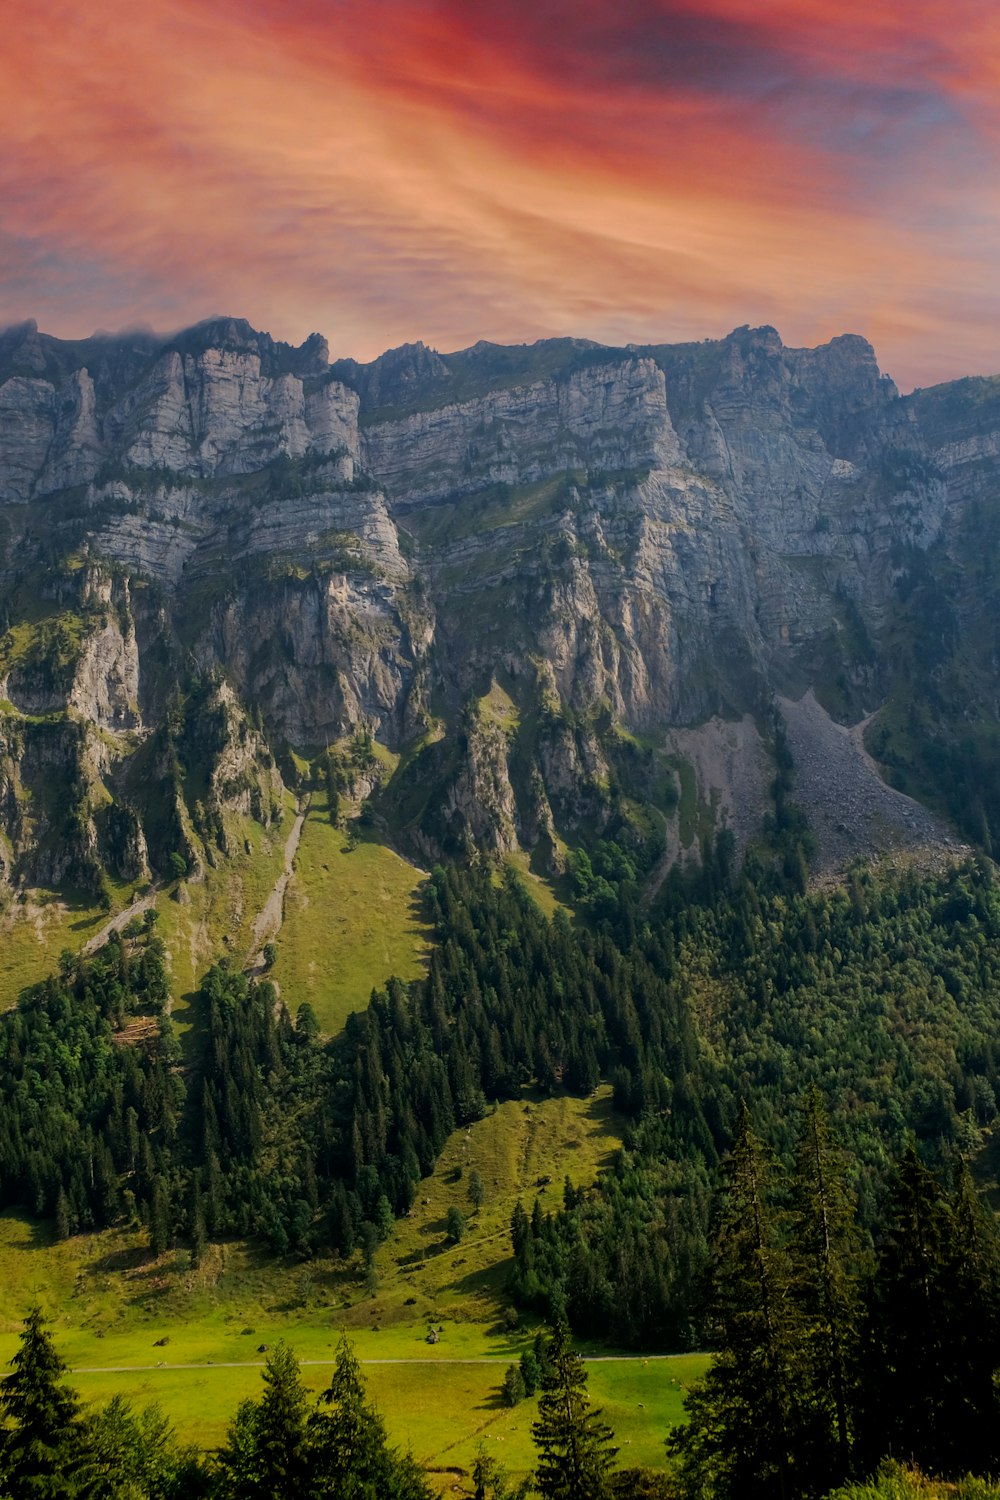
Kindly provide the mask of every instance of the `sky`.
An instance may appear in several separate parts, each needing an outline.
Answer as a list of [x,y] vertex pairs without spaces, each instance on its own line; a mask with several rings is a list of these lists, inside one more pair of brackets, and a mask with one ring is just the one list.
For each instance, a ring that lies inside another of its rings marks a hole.
[[167,331],[219,313],[245,317],[278,338],[299,342],[315,329],[329,338],[332,355],[370,359],[387,347],[419,339],[440,350],[569,334],[611,343],[717,338],[739,324],[774,324],[788,345],[816,344],[844,331],[866,335],[902,389],[1000,367],[1000,7],[992,0],[466,0],[4,0],[0,85],[5,106],[0,149],[0,326],[29,317],[62,338],[143,323]]

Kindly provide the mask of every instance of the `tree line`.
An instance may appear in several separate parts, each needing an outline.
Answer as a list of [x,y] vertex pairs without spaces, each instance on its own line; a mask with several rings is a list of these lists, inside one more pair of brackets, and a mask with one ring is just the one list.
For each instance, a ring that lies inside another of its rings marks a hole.
[[842,888],[806,893],[750,860],[739,879],[724,873],[724,850],[693,876],[673,875],[648,909],[637,903],[628,865],[602,851],[603,881],[622,871],[620,909],[591,926],[544,916],[516,876],[453,868],[434,871],[427,898],[436,938],[426,976],[407,985],[392,979],[334,1038],[322,1039],[308,1006],[290,1017],[266,977],[258,982],[221,961],[208,972],[195,999],[196,1022],[182,1060],[167,1017],[165,956],[153,922],[135,922],[91,958],[65,956],[56,975],[25,992],[15,1010],[0,1017],[0,1202],[54,1216],[61,1235],[130,1218],[145,1222],[155,1254],[180,1241],[197,1261],[211,1236],[256,1233],[279,1254],[339,1253],[370,1269],[378,1243],[410,1205],[452,1131],[525,1090],[587,1094],[606,1077],[625,1123],[623,1149],[592,1190],[567,1193],[557,1214],[527,1208],[516,1238],[512,1294],[547,1318],[566,1316],[575,1331],[638,1346],[685,1349],[703,1338],[696,1288],[709,1255],[711,1209],[721,1157],[731,1143],[741,1097],[749,1100],[761,1135],[787,1166],[794,1150],[785,1099],[812,1084],[826,1097],[849,1152],[860,1225],[871,1233],[892,1157],[911,1128],[932,1165],[972,1149],[997,1115],[1000,1058],[1000,894],[985,863],[889,878],[853,871]]
[[[305,1389],[293,1351],[283,1342],[269,1353],[262,1372],[263,1394],[238,1404],[223,1446],[214,1454],[203,1454],[179,1438],[155,1406],[137,1410],[120,1395],[92,1414],[83,1410],[75,1392],[65,1383],[66,1368],[38,1307],[28,1313],[10,1373],[0,1379],[0,1491],[7,1500],[327,1500],[432,1500],[428,1480],[412,1456],[390,1443],[384,1420],[367,1397],[359,1363],[346,1336],[339,1343],[329,1384],[314,1402]],[[589,1403],[584,1363],[574,1351],[564,1323],[543,1344],[537,1417],[531,1426],[538,1464],[530,1475],[516,1484],[481,1443],[470,1475],[476,1500],[523,1500],[529,1492],[548,1500],[637,1500],[650,1494],[653,1477],[638,1470],[618,1470],[612,1431]]]

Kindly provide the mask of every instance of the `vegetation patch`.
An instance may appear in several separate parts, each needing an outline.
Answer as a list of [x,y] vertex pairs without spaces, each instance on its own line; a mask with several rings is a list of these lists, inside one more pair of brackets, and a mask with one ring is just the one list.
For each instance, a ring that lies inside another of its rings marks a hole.
[[306,1001],[312,1006],[324,1033],[339,1032],[350,1012],[365,1009],[372,989],[394,974],[408,981],[424,973],[430,933],[421,909],[420,889],[426,876],[390,849],[366,837],[359,840],[331,822],[326,794],[320,791],[313,796],[295,860],[295,874],[286,891],[284,919],[273,976],[291,1013]]

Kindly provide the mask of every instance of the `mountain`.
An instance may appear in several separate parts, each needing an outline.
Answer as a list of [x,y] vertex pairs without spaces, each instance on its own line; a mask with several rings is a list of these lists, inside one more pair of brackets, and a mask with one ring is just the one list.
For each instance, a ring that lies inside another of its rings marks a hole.
[[198,871],[231,853],[234,815],[270,826],[294,791],[323,775],[350,792],[367,825],[416,859],[527,849],[539,871],[560,871],[568,850],[610,839],[642,850],[653,880],[674,860],[697,857],[701,837],[730,830],[739,855],[753,842],[774,850],[788,796],[810,822],[815,869],[837,870],[858,854],[991,844],[999,825],[1000,378],[964,380],[901,397],[864,339],[846,335],[816,349],[786,349],[773,328],[741,328],[718,342],[608,348],[572,338],[509,348],[483,343],[451,356],[409,344],[366,365],[330,358],[318,334],[296,349],[223,317],[163,338],[144,330],[66,343],[26,323],[0,333],[0,892],[72,885],[100,894],[107,882]]

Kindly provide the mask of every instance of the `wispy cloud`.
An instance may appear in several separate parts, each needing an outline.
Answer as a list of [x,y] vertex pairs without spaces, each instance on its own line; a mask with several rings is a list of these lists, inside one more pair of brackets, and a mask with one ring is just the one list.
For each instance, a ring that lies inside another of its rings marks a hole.
[[850,329],[872,336],[887,367],[906,384],[994,366],[1000,300],[1000,23],[987,0],[911,0],[710,0],[497,0],[482,9],[461,0],[214,0],[106,0],[90,8],[37,0],[10,13],[0,69],[6,109],[1,171],[0,322],[33,315],[55,332],[71,334],[142,320],[167,327],[225,309],[288,338],[322,328],[336,350],[365,357],[398,340],[421,337],[441,347],[571,332],[609,340],[702,337],[746,321],[773,321],[790,342],[808,342]]

